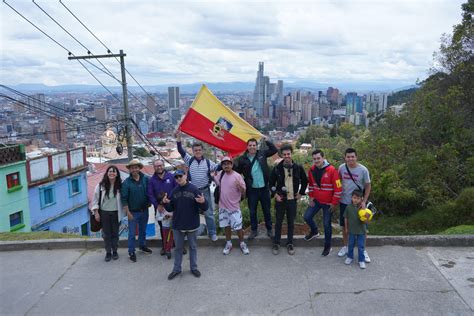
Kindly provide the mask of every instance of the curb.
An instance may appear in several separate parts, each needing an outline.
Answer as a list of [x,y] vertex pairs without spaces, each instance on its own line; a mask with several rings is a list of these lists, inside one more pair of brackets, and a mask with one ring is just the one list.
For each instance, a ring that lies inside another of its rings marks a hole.
[[[419,247],[474,247],[474,235],[419,235],[415,236],[368,236],[367,243],[367,247],[386,246]],[[68,249],[101,249],[104,245],[103,240],[99,238],[83,239],[85,238],[73,238],[69,239],[50,239],[38,240],[16,241],[0,241],[0,251],[39,250]],[[294,243],[295,247],[323,247],[324,241],[323,236],[306,242],[301,235],[294,237]],[[213,242],[208,238],[201,235],[198,239],[198,246],[203,247],[222,247],[226,239],[222,236],[219,237],[218,241]],[[253,240],[248,242],[249,246],[272,247],[272,241],[266,237],[260,236]],[[162,244],[158,238],[151,238],[147,240],[147,246],[157,248]],[[332,238],[332,247],[339,247],[343,244],[341,236],[336,236]],[[122,238],[119,242],[119,247],[123,248],[127,248],[127,239]],[[286,238],[282,238],[281,242],[282,246],[286,244]],[[232,240],[238,240],[234,235]]]

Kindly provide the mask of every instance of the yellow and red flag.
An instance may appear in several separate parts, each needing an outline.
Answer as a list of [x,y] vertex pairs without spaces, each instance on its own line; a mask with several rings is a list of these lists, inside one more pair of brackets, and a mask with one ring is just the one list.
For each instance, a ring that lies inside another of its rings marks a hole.
[[227,152],[232,157],[239,155],[247,149],[247,141],[252,138],[259,140],[263,135],[251,125],[226,106],[216,97],[212,93],[204,84],[200,90],[194,101],[180,124],[179,129],[187,134]]

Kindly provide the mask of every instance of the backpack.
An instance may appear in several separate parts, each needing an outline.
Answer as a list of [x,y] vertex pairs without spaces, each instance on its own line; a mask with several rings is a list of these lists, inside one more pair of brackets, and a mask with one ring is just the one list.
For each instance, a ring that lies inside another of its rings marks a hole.
[[223,169],[221,172],[221,174],[219,180],[219,186],[218,184],[214,190],[214,201],[216,205],[219,203],[220,197],[220,187],[222,183],[222,179],[225,173]]
[[[208,168],[208,172],[207,172],[209,181],[209,185],[212,181],[210,166],[210,162],[209,159],[205,158],[206,163]],[[194,156],[189,160],[188,166],[190,169],[192,162],[196,160]],[[187,178],[189,182],[192,182],[191,178],[191,174],[192,173],[188,172],[188,176]]]

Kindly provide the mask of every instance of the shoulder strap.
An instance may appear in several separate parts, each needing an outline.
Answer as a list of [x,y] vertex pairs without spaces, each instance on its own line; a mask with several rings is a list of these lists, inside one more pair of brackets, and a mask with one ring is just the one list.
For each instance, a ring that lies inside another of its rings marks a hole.
[[219,185],[221,185],[221,182],[223,177],[225,173],[223,169],[221,172],[221,174],[219,180]]
[[346,163],[345,166],[345,167],[350,176],[352,180],[356,185],[361,192],[362,190],[362,189],[359,185],[355,180],[353,177],[353,176]]
[[[99,204],[98,202],[99,209],[99,211],[101,206],[102,192],[102,187],[103,186],[99,185]],[[110,192],[109,193],[110,195]]]
[[188,163],[188,167],[187,178],[190,183],[192,181],[191,176],[191,174],[190,169],[191,165],[195,159],[195,158],[196,157],[192,156],[189,161]]
[[208,169],[207,172],[209,183],[209,185],[212,181],[210,166],[210,160],[206,158],[205,160],[206,160],[207,165]]

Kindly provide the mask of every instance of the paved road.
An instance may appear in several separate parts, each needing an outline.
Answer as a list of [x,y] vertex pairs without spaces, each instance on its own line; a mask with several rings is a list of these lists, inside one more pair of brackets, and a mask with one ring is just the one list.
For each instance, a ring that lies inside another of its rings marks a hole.
[[416,248],[389,246],[368,248],[373,261],[365,270],[360,270],[358,265],[346,266],[334,251],[326,259],[320,256],[321,248],[296,248],[296,256],[290,256],[283,252],[275,257],[267,247],[250,247],[250,256],[244,256],[234,248],[232,253],[225,258],[218,247],[201,247],[198,251],[199,267],[203,275],[199,280],[189,273],[189,263],[186,255],[182,274],[172,281],[166,280],[173,263],[155,253],[151,256],[139,253],[137,264],[128,260],[125,249],[119,249],[120,259],[109,263],[103,261],[104,254],[103,250],[47,250],[0,252],[0,315],[118,315],[196,314],[229,315],[250,314],[329,315],[474,315],[474,248]]

